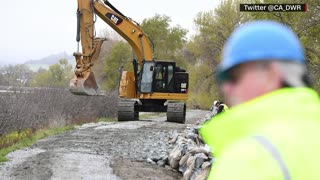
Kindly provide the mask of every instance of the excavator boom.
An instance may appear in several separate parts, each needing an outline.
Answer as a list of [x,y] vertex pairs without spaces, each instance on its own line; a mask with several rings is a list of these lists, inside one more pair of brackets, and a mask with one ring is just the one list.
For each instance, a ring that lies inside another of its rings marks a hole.
[[77,42],[81,41],[82,49],[82,53],[78,52],[74,53],[76,60],[75,74],[73,78],[70,82],[69,89],[73,94],[82,95],[98,95],[98,86],[91,68],[98,57],[102,44],[105,39],[95,37],[94,25],[95,19],[95,15],[97,15],[123,37],[132,47],[137,57],[139,67],[141,70],[143,60],[150,61],[152,60],[152,46],[149,40],[145,35],[138,24],[129,18],[125,16],[107,1],[103,2],[99,0],[78,0],[77,19]]

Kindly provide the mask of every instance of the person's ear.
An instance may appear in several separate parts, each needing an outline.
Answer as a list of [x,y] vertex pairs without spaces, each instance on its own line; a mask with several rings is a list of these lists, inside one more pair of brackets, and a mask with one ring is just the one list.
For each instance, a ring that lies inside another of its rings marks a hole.
[[269,67],[268,74],[269,80],[271,84],[274,84],[275,88],[279,88],[281,87],[282,79],[282,75],[281,70],[277,64],[278,63],[272,62]]

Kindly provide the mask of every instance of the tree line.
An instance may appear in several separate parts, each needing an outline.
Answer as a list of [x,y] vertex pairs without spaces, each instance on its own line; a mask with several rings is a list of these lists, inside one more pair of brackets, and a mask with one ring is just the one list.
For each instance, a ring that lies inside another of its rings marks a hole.
[[[246,22],[259,19],[263,19],[274,20],[285,24],[291,27],[297,34],[305,48],[306,58],[309,70],[313,80],[315,89],[320,92],[320,28],[320,5],[318,0],[312,0],[308,1],[308,12],[240,12],[240,3],[267,3],[271,4],[276,3],[292,3],[292,0],[222,0],[216,8],[209,11],[199,12],[194,19],[194,24],[196,28],[196,33],[187,39],[188,30],[179,25],[172,25],[170,16],[156,14],[150,18],[144,19],[140,25],[153,42],[155,59],[164,60],[176,61],[177,65],[186,69],[189,73],[190,80],[189,98],[188,103],[190,108],[209,108],[213,100],[220,99],[218,88],[214,78],[216,69],[221,59],[221,53],[225,42],[235,28]],[[132,50],[128,43],[126,42],[113,32],[107,31],[102,34],[107,38],[107,42],[104,43],[98,60],[93,68],[97,79],[102,89],[110,91],[117,90],[120,76],[119,69],[121,67],[126,70],[132,70]],[[17,76],[21,77],[21,71],[26,76],[31,77],[28,86],[47,86],[50,82],[50,86],[67,87],[68,83],[72,76],[72,70],[65,60],[61,60],[58,64],[50,66],[49,70],[39,70],[39,72],[31,73],[22,66],[17,66],[17,72],[11,74],[2,70],[0,76],[0,84],[12,82]],[[294,3],[305,3],[305,1],[298,1]]]
[[57,63],[52,65],[47,69],[39,68],[37,72],[32,71],[26,64],[11,65],[2,67],[0,67],[0,86],[7,86],[30,87],[67,87],[68,83],[72,76],[72,65],[68,64],[68,59],[60,59]]
[[[143,20],[141,27],[152,40],[154,45],[154,54],[157,60],[165,60],[176,61],[178,66],[186,68],[190,75],[189,98],[188,103],[191,108],[209,108],[214,99],[220,99],[220,95],[214,77],[217,66],[220,63],[223,46],[227,39],[235,28],[246,22],[259,19],[274,20],[285,24],[291,27],[297,34],[305,48],[306,59],[308,63],[308,67],[314,84],[314,88],[320,92],[320,41],[319,37],[320,31],[320,3],[316,0],[312,0],[308,1],[308,12],[240,12],[240,3],[268,3],[272,4],[279,3],[293,3],[289,0],[222,0],[220,4],[216,8],[206,12],[201,12],[194,18],[194,22],[196,29],[196,34],[187,39],[187,30],[178,25],[172,26],[170,16],[156,14],[155,16]],[[103,60],[105,68],[101,71],[101,75],[104,76],[104,88],[116,90],[119,76],[117,68],[122,66],[126,69],[131,69],[132,54],[130,46],[124,41],[122,41],[117,38],[108,49],[109,55]],[[305,1],[300,1],[300,3],[305,3]],[[113,39],[109,35],[108,39]]]

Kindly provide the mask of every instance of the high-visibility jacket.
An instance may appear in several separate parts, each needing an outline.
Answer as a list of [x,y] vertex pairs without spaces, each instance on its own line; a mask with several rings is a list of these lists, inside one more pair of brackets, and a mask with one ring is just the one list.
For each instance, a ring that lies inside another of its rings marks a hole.
[[320,102],[318,94],[313,90],[309,88],[282,88],[249,101],[231,108],[228,112],[217,115],[213,121],[207,121],[200,130],[201,135],[206,143],[210,146],[214,159],[208,180],[209,179],[220,180],[289,180],[320,180]]

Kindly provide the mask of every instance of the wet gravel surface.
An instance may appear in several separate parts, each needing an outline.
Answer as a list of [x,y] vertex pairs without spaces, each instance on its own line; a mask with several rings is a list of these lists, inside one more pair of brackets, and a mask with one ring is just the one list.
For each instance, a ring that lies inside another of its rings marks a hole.
[[38,141],[31,147],[16,151],[8,154],[9,161],[0,165],[0,179],[177,179],[181,178],[181,174],[162,164],[157,166],[156,161],[167,156],[169,151],[173,148],[167,141],[175,131],[181,131],[188,126],[193,126],[194,122],[204,117],[209,111],[192,110],[187,113],[187,117],[186,124],[181,124],[165,122],[165,117],[156,117],[138,121],[122,122],[106,122],[87,124],[80,126],[73,130],[60,134],[48,137]]

